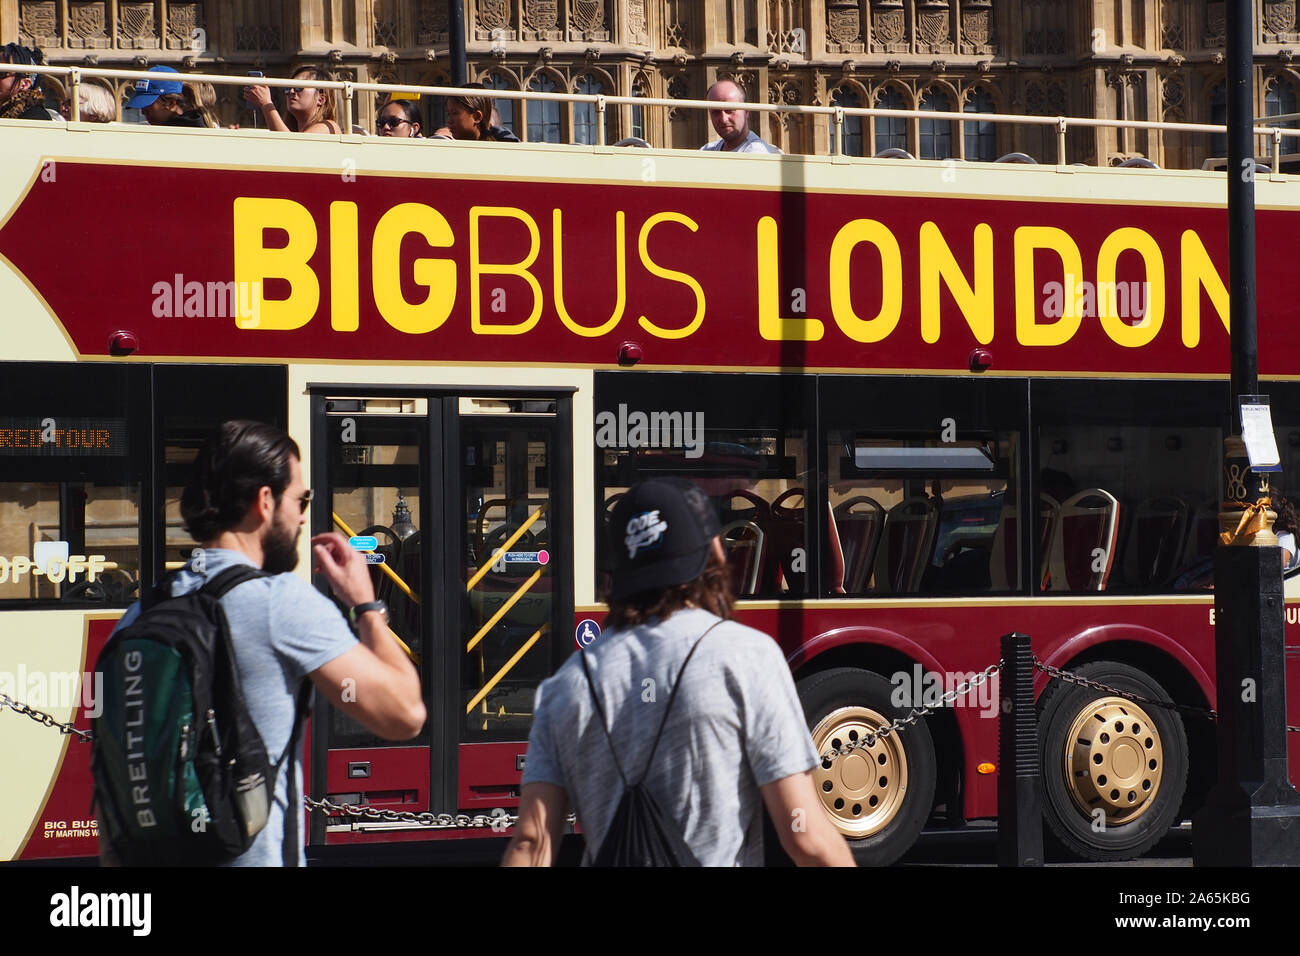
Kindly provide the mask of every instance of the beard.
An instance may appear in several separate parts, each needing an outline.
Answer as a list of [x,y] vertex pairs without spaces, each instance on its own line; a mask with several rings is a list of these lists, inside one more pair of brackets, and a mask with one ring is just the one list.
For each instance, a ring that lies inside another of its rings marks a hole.
[[286,573],[295,570],[299,558],[297,545],[302,526],[296,525],[292,530],[273,524],[268,530],[263,541],[263,570],[275,574]]

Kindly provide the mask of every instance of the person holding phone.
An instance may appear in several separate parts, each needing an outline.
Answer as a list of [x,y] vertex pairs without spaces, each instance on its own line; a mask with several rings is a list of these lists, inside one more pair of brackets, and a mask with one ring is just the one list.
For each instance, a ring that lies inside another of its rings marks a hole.
[[[306,85],[286,89],[287,117],[282,117],[272,101],[270,88],[264,85],[255,85],[245,88],[244,99],[257,107],[266,119],[269,129],[279,132],[328,133],[337,134],[343,132],[336,120],[337,109],[334,91],[317,89]],[[328,81],[332,78],[325,70],[308,66],[299,68],[292,74],[292,78],[307,81]]]

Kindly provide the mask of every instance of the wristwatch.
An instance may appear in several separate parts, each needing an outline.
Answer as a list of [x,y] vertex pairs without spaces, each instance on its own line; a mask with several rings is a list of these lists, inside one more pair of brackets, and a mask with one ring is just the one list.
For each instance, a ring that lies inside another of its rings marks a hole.
[[368,612],[376,611],[382,614],[386,624],[389,619],[389,612],[386,604],[382,599],[359,604],[350,608],[347,615],[349,623],[354,630],[358,627],[361,616]]

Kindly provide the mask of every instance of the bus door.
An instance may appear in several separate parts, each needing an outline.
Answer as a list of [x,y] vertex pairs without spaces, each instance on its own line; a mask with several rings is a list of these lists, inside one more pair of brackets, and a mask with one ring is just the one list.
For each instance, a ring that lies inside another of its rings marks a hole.
[[[565,623],[572,623],[571,415],[569,393],[501,396],[485,390],[471,394],[411,388],[351,392],[323,389],[313,396],[313,532],[338,531],[367,556],[378,596],[389,605],[390,625],[420,672],[429,719],[415,739],[401,742],[384,741],[321,700],[313,712],[311,795],[382,810],[483,813],[516,806],[536,688],[570,649]],[[328,819],[328,842],[363,842],[434,835],[410,820]],[[326,818],[311,814],[311,843],[327,841]]]

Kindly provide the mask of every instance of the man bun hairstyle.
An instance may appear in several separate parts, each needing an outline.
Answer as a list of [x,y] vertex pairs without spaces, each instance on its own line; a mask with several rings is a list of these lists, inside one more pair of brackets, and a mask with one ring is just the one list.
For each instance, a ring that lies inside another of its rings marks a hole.
[[250,506],[256,501],[260,487],[269,486],[278,504],[291,479],[290,458],[300,458],[299,447],[289,435],[275,426],[247,420],[235,420],[222,423],[214,432],[195,460],[193,473],[181,496],[181,512],[187,530],[195,541],[206,542],[241,524]]

